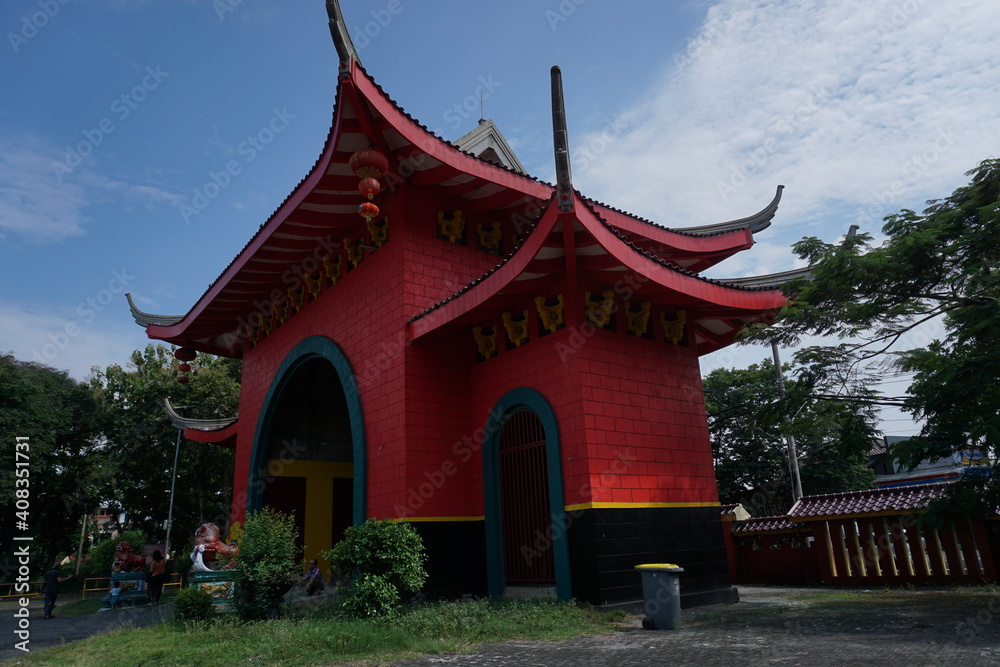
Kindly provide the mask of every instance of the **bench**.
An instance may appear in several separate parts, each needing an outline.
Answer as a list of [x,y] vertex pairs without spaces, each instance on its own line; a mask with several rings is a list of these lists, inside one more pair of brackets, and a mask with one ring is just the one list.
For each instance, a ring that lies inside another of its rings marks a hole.
[[[122,592],[117,599],[120,606],[129,605],[134,605],[138,602],[145,604],[148,600],[145,577],[145,572],[120,572],[111,574],[110,581],[110,588],[114,587],[115,583],[121,584]],[[101,599],[104,608],[110,608],[110,592]]]

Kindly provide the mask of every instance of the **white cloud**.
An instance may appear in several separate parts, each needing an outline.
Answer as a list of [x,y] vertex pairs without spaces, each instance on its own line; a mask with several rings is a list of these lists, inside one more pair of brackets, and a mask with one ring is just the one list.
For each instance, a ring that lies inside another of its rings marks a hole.
[[0,303],[0,352],[12,352],[17,359],[42,363],[60,370],[66,370],[74,379],[83,380],[90,374],[92,366],[105,367],[111,364],[126,364],[133,349],[144,347],[148,342],[142,329],[106,311],[98,311],[82,302],[82,309],[59,310],[46,306],[9,303]]
[[58,155],[56,146],[45,141],[25,136],[15,137],[0,131],[0,231],[21,237],[32,243],[44,243],[77,236],[83,233],[83,209],[87,204],[86,191],[78,184],[58,181],[51,166]]
[[174,204],[184,198],[153,185],[133,183],[108,176],[100,171],[92,160],[70,169],[66,167],[66,152],[51,141],[27,134],[13,134],[0,131],[0,241],[8,236],[18,237],[32,244],[52,243],[84,234],[87,221],[85,210],[91,204],[106,201],[114,201],[126,206],[138,205],[149,209],[160,203]]
[[[866,231],[878,231],[882,217],[903,207],[921,209],[928,198],[945,196],[966,180],[962,174],[990,155],[1000,124],[1000,54],[995,45],[995,27],[1000,21],[1000,5],[973,1],[943,3],[915,0],[902,2],[724,1],[710,9],[704,24],[689,46],[662,75],[660,84],[645,103],[621,114],[626,128],[581,170],[574,161],[574,179],[583,192],[670,226],[703,224],[748,215],[766,204],[778,183],[788,186],[774,225],[757,239],[784,247],[804,235],[817,235],[832,241],[858,221]],[[783,257],[771,254],[765,272],[790,269],[795,259],[787,249]],[[600,145],[601,128],[578,141],[582,147]],[[737,276],[743,267],[727,262],[722,272]],[[761,252],[760,245],[743,256]]]

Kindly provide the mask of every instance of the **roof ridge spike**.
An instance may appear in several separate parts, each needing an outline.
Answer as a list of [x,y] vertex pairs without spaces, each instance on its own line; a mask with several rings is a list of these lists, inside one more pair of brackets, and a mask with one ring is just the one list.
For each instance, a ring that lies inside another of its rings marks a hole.
[[360,66],[361,62],[350,36],[341,9],[339,0],[327,0],[326,4],[331,35],[341,62],[340,74],[348,73],[351,59]]
[[568,137],[561,71],[558,66],[552,66],[551,71],[551,88],[555,165],[557,180],[557,202],[561,212],[567,212],[573,209],[573,192]]

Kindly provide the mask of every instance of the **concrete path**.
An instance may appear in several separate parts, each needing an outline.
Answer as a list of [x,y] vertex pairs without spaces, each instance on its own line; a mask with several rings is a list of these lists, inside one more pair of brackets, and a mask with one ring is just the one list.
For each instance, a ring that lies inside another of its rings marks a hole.
[[[32,598],[29,607],[29,648],[33,652],[46,647],[66,643],[123,628],[150,626],[169,620],[172,613],[172,606],[168,605],[128,607],[122,609],[79,616],[60,616],[58,604],[78,599],[79,593],[60,595],[52,619],[43,619],[42,598]],[[25,654],[13,646],[21,640],[15,633],[19,626],[14,613],[17,607],[13,600],[5,600],[0,606],[0,661],[15,660]]]
[[[1000,591],[957,589],[901,591],[740,587],[741,603],[683,611],[681,629],[674,631],[644,631],[635,616],[617,631],[560,641],[515,641],[479,646],[474,654],[428,656],[396,664],[411,667],[470,666],[602,666],[625,667],[655,665],[801,665],[811,667],[842,665],[973,666],[1000,665]],[[172,609],[168,605],[132,608],[83,616],[59,617],[42,620],[40,599],[30,605],[31,650],[75,640],[121,628],[147,626],[168,620]],[[13,648],[17,619],[12,615],[15,608],[10,601],[0,604],[0,660],[15,660],[24,654]]]
[[[1000,592],[972,592],[961,589],[937,591],[856,591],[856,596],[838,589],[806,589],[740,586],[741,603],[682,611],[682,628],[676,631],[642,631],[637,618],[619,632],[581,637],[564,641],[514,641],[480,646],[473,655],[439,655],[395,663],[399,667],[486,666],[605,667],[643,667],[651,665],[780,665],[818,667],[856,665],[963,667],[1000,665]],[[816,594],[830,596],[830,600],[815,600]]]

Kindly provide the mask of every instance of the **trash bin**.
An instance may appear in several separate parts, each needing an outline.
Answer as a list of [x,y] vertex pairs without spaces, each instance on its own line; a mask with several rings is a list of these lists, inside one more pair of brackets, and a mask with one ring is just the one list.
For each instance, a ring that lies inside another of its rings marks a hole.
[[643,621],[643,628],[650,629],[676,630],[680,628],[681,616],[680,603],[679,574],[685,570],[674,564],[641,564],[634,568],[640,572],[642,584],[644,610],[646,617]]

